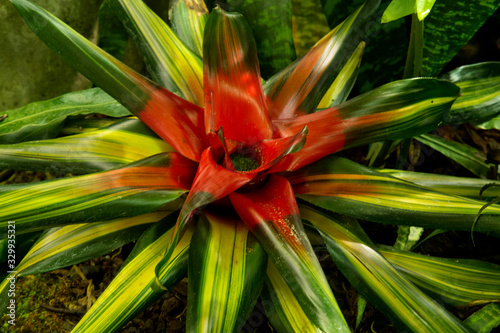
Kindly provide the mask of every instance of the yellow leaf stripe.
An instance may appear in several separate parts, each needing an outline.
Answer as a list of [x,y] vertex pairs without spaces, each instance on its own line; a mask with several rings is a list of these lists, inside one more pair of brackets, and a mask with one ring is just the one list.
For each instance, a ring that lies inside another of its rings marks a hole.
[[451,107],[452,112],[456,112],[461,109],[472,108],[476,108],[479,104],[488,103],[493,103],[500,98],[500,77],[488,77],[479,79],[462,81],[454,84],[458,85],[461,89],[461,95]]
[[[156,281],[155,268],[163,257],[164,250],[168,246],[172,233],[173,227],[145,248],[123,267],[97,301],[80,321],[72,332],[107,332],[111,333],[118,329],[140,310],[144,308],[160,292],[150,287]],[[186,259],[192,234],[192,228],[188,228],[186,232],[177,245],[169,262],[168,267],[160,278],[167,276],[172,270],[179,269],[180,263]]]
[[48,160],[51,162],[72,163],[80,163],[100,165],[112,165],[116,166],[126,164],[163,152],[171,152],[175,150],[164,141],[149,135],[114,129],[102,129],[74,135],[47,140],[30,142],[8,145],[0,145],[0,155],[6,158],[12,158],[16,160],[31,160],[34,162]]
[[459,321],[450,315],[441,307],[401,276],[395,268],[377,252],[362,242],[354,233],[320,213],[305,207],[301,207],[301,216],[312,223],[321,233],[330,248],[335,244],[335,251],[339,251],[342,261],[346,260],[356,273],[358,277],[362,279],[369,289],[369,293],[374,293],[385,305],[396,318],[412,331],[419,332],[423,331],[434,332],[467,332]]
[[268,262],[267,275],[268,279],[266,282],[268,286],[274,310],[271,314],[270,320],[274,324],[273,319],[280,321],[282,325],[286,327],[289,332],[322,332],[307,316],[298,302],[293,293],[271,260]]
[[[486,185],[494,183],[493,181],[485,179],[458,177],[445,175],[424,173],[389,169],[376,169],[377,172],[392,176],[406,181],[411,182],[430,189],[448,194],[456,195],[466,197],[473,199],[479,199],[480,190]],[[483,194],[483,199],[486,198],[491,199],[500,195],[500,183],[497,183],[499,186],[494,186],[485,190]]]
[[417,285],[434,293],[441,296],[443,300],[450,302],[455,306],[468,306],[491,302],[500,302],[500,266],[475,260],[469,260],[447,259],[430,257],[408,252],[398,251],[387,249],[380,249],[381,254],[410,280]]
[[154,79],[170,90],[179,91],[184,98],[197,105],[203,107],[204,103],[203,78],[203,71],[201,59],[182,43],[167,24],[160,19],[159,17],[140,0],[120,0],[119,2],[126,14],[133,22],[141,40],[141,44],[147,53],[146,58],[152,57],[153,63],[150,64],[150,71]]
[[203,0],[178,0],[171,3],[171,21],[173,29],[176,35],[186,43],[186,45],[190,46],[193,52],[197,54],[201,59],[203,55],[203,42],[205,25],[208,18],[208,10]]
[[329,108],[344,102],[347,98],[355,82],[361,62],[362,55],[365,47],[365,43],[361,42],[353,53],[336,78],[318,105],[318,108]]

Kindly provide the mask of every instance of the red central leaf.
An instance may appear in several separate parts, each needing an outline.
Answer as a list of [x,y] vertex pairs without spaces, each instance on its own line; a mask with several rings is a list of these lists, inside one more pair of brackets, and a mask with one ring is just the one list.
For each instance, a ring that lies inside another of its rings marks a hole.
[[267,110],[267,102],[262,88],[256,46],[251,31],[243,17],[239,14],[225,12],[219,8],[215,8],[206,24],[203,56],[205,101],[205,128],[207,135],[217,132],[222,126],[229,147],[235,146],[235,141],[249,147],[262,140],[272,138],[272,129]]
[[298,152],[286,156],[275,165],[270,172],[288,171],[292,171],[311,163],[340,150],[345,146],[346,135],[345,134],[345,126],[344,122],[336,108],[331,108],[323,111],[290,119],[272,121],[275,128],[275,136],[289,136],[298,131],[306,125],[309,131],[305,146]]

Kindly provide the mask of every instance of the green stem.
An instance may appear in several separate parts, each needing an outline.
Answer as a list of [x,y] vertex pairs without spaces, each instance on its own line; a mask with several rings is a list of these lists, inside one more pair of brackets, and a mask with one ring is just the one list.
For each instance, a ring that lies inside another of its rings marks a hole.
[[403,78],[407,78],[420,77],[422,74],[423,46],[424,42],[423,37],[424,22],[419,20],[417,14],[412,14],[412,21],[410,38],[410,42],[408,50],[406,63]]

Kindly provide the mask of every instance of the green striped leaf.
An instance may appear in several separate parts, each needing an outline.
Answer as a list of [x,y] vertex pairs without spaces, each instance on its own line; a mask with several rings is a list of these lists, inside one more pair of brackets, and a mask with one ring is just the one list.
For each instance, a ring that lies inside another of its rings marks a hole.
[[[485,203],[480,201],[446,194],[428,189],[372,170],[349,160],[332,156],[304,168],[287,177],[293,186],[294,190],[298,197],[317,206],[339,213],[375,222],[455,230],[471,230],[477,215]],[[474,227],[474,231],[495,231],[500,227],[500,205],[491,205],[483,211]]]
[[134,216],[165,208],[169,202],[177,209],[179,204],[173,201],[188,191],[194,176],[196,164],[175,153],[163,153],[128,165],[122,168],[94,174],[70,178],[34,183],[10,185],[4,185],[0,187],[0,201],[4,205],[0,211],[0,231],[2,235],[6,234],[8,221],[16,221],[16,233],[24,233],[72,223],[93,222],[98,222],[123,217]]
[[353,87],[357,77],[362,56],[365,47],[365,43],[361,42],[353,53],[336,78],[318,105],[318,108],[329,108],[340,104],[346,101]]
[[201,59],[182,42],[174,33],[170,27],[140,0],[120,0],[107,2],[114,9],[124,24],[136,45],[140,45],[139,50],[144,58],[149,71],[153,79],[172,92],[178,92],[185,99],[200,106],[204,106],[203,81],[203,71]]
[[469,306],[492,302],[500,302],[500,266],[486,262],[475,260],[471,260],[449,259],[426,256],[410,252],[397,250],[387,247],[380,247],[379,250],[382,255],[409,280],[438,300],[449,304],[453,306]]
[[456,124],[467,122],[481,123],[488,120],[500,114],[500,62],[489,62],[463,66],[441,76],[441,79],[448,80],[460,87],[461,91],[460,97],[456,100],[451,109],[445,118],[445,123]]
[[[406,181],[411,182],[430,189],[448,194],[465,197],[473,199],[480,199],[480,193],[482,188],[489,184],[495,184],[495,182],[490,180],[473,178],[459,177],[445,175],[416,172],[388,169],[374,169],[378,172],[392,176]],[[485,200],[490,200],[500,196],[500,186],[491,186],[484,190],[481,197]]]
[[318,328],[304,312],[291,289],[289,287],[272,261],[269,261],[267,271],[266,282],[261,295],[267,315],[274,328],[279,332],[324,332]]
[[247,224],[292,291],[305,314],[315,326],[326,332],[350,332],[344,317],[341,312],[318,260],[305,233],[291,186],[286,179],[272,174],[266,184],[257,190],[250,192],[235,192],[229,195],[234,208],[243,221]]
[[[170,212],[162,211],[129,218],[116,219],[108,222],[79,224],[49,229],[30,250],[16,268],[11,270],[16,272],[16,278],[32,274],[38,274],[62,268],[90,259],[104,255],[127,243],[137,239],[149,224],[156,222],[167,216]],[[5,279],[0,286],[0,309],[4,309],[8,302],[7,294],[9,281]]]
[[107,170],[117,167],[163,152],[172,152],[173,150],[166,142],[160,139],[141,122],[137,119],[127,119],[116,123],[105,129],[90,131],[75,135],[40,141],[34,141],[8,145],[0,145],[0,154],[2,158],[0,162],[0,168],[42,171],[56,171],[60,173],[66,173],[83,174]]
[[18,109],[1,112],[8,116],[0,122],[0,143],[4,144],[35,140],[41,140],[55,137],[60,131],[65,119],[69,116],[78,115],[85,115],[93,113],[99,113],[114,117],[118,117],[130,115],[130,112],[122,106],[115,100],[99,88],[95,88],[82,91],[69,93],[50,100],[43,101],[32,103]]
[[417,140],[441,153],[451,159],[455,161],[476,175],[481,178],[487,178],[488,174],[488,170],[492,167],[495,167],[493,163],[486,163],[487,158],[486,154],[468,145],[442,138],[438,136],[430,134],[424,134],[416,138]]
[[196,332],[239,332],[254,306],[262,287],[264,274],[267,262],[266,254],[241,220],[236,217],[227,217],[205,212],[199,221],[190,246],[188,275],[189,279],[188,290],[187,331]]
[[175,0],[170,2],[170,17],[172,28],[176,36],[198,56],[202,59],[203,47],[204,30],[208,15],[208,10],[203,0]]
[[260,67],[262,75],[266,79],[285,67],[293,61],[296,57],[293,41],[292,24],[292,0],[276,0],[272,1],[262,0],[249,0],[245,1],[235,0],[228,0],[229,10],[242,13],[252,30],[257,46]]
[[342,23],[319,41],[308,53],[269,79],[264,86],[264,90],[269,99],[270,105],[270,114],[273,119],[282,119],[291,118],[298,115],[314,112],[320,101],[343,67],[364,37],[365,30],[362,28],[370,19],[379,4],[379,0],[369,0]]
[[337,265],[350,282],[368,301],[376,306],[385,315],[403,331],[407,330],[415,332],[469,332],[458,319],[453,316],[437,303],[427,296],[407,280],[379,253],[363,240],[367,235],[358,236],[359,228],[353,220],[348,222],[353,225],[343,224],[332,217],[306,207],[301,207],[302,218],[312,223],[318,230],[322,236],[329,252]]
[[497,303],[493,303],[485,306],[481,309],[477,311],[465,320],[464,319],[464,324],[465,324],[476,332],[479,333],[489,333],[494,331],[492,330],[500,325],[500,307]]
[[[157,223],[149,229],[142,235],[131,254],[118,274],[72,331],[73,333],[80,332],[115,332],[131,319],[164,294],[167,291],[150,288],[156,279],[155,267],[162,258],[165,249],[172,235],[172,227],[175,223],[176,213],[162,222]],[[162,276],[166,288],[171,288],[186,276],[189,245],[193,230],[189,228],[176,247],[167,269]]]

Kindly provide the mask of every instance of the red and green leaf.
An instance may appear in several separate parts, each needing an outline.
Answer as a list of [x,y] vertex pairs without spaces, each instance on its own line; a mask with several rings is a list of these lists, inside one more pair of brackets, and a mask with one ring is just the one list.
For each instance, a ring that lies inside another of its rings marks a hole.
[[414,79],[399,81],[385,85],[333,108],[327,109],[311,114],[297,117],[293,119],[277,120],[273,121],[275,135],[286,136],[296,132],[307,125],[309,132],[306,144],[300,152],[286,156],[273,170],[275,171],[294,170],[342,149],[379,141],[411,137],[434,129],[442,122],[444,113],[448,111],[454,100],[458,97],[459,91],[458,87],[448,82],[431,79]]
[[482,201],[446,194],[379,173],[349,160],[332,156],[315,163],[287,176],[294,189],[295,195],[314,205],[339,213],[375,222],[455,230],[493,231],[498,229],[500,225],[500,206],[492,205],[483,210],[476,223],[474,223],[478,214],[484,205]]
[[272,119],[284,119],[310,113],[315,111],[323,96],[327,91],[364,36],[364,31],[363,27],[372,16],[379,4],[379,0],[370,0],[362,6],[342,23],[323,38],[306,54],[267,81],[265,85],[265,90],[270,102],[270,114]]
[[236,332],[240,330],[256,302],[263,284],[267,260],[267,256],[253,236],[249,232],[245,224],[235,216],[222,215],[205,212],[199,220],[191,243],[189,255],[187,327],[187,331],[208,332]]
[[[243,17],[236,13],[228,13],[219,8],[215,8],[210,15],[205,28],[204,53],[203,61],[204,65],[205,113],[205,126],[207,135],[214,135],[222,128],[229,150],[238,143],[250,147],[261,140],[271,138],[272,130],[267,110],[267,101],[262,89],[256,46],[251,31]],[[215,140],[219,139],[215,136]]]
[[206,146],[203,123],[203,109],[158,86],[118,61],[87,40],[54,16],[29,1],[23,0],[12,0],[13,3],[35,33],[50,47],[61,56],[72,66],[98,85],[138,117],[147,125],[180,153],[193,160],[199,160],[201,153]]
[[196,164],[176,153],[164,153],[133,163],[122,168],[104,172],[76,177],[35,183],[0,186],[0,201],[3,205],[0,211],[0,223],[1,233],[5,236],[8,221],[16,221],[16,233],[23,233],[68,224],[87,222],[97,222],[143,214],[163,208],[168,208],[167,204],[172,203],[177,210],[178,204],[173,201],[189,190],[195,173]]
[[157,276],[161,275],[165,264],[167,264],[174,249],[195,213],[198,208],[213,202],[226,196],[252,180],[256,174],[252,173],[244,173],[231,171],[218,164],[214,159],[212,148],[207,148],[203,153],[198,169],[188,195],[183,205],[173,233],[172,239],[163,259],[156,268]]
[[287,180],[277,175],[271,175],[268,181],[261,189],[250,192],[229,194],[234,208],[258,240],[296,297],[303,311],[311,321],[325,332],[342,331],[348,332],[350,331],[331,291],[320,265],[303,229],[293,191]]

